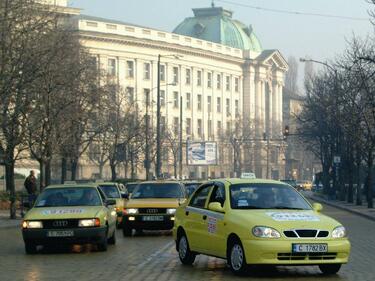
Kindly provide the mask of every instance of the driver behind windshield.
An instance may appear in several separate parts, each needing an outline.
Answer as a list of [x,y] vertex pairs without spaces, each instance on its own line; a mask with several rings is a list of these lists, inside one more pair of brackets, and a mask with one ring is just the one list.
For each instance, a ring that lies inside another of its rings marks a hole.
[[94,189],[87,189],[86,191],[85,189],[81,197],[78,201],[78,205],[82,205],[93,206],[100,205],[100,201],[99,197],[97,193]]

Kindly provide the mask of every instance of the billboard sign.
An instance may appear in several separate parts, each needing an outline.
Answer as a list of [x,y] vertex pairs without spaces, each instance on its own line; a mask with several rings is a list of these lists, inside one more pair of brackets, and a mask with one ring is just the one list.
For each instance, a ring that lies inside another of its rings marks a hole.
[[190,165],[216,165],[218,164],[217,153],[217,143],[215,142],[188,142],[187,147],[187,164]]

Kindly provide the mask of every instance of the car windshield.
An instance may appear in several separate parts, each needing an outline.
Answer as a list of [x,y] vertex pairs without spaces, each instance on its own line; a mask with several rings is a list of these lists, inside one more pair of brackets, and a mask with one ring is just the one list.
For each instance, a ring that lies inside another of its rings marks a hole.
[[98,206],[103,205],[98,191],[94,188],[65,187],[67,188],[49,188],[44,190],[39,196],[35,205],[37,207],[53,207],[76,206]]
[[99,186],[107,198],[121,198],[121,196],[119,192],[117,187],[114,185],[101,185]]
[[137,186],[134,190],[132,194],[132,199],[158,198],[181,198],[185,197],[180,186],[178,183],[142,183]]
[[128,192],[129,193],[133,193],[134,189],[138,186],[138,183],[130,183],[126,185],[126,189]]
[[255,183],[253,184],[235,184],[230,186],[231,204],[232,209],[280,209],[303,210],[311,210],[311,207],[305,199],[293,188],[287,185],[283,184]]

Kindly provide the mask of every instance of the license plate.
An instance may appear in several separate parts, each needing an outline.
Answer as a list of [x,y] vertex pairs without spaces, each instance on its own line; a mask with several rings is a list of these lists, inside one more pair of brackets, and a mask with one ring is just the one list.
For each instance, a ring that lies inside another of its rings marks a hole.
[[295,253],[324,253],[328,252],[328,245],[326,244],[293,244],[292,247],[292,252]]
[[70,230],[67,230],[63,231],[48,231],[47,236],[50,237],[70,237],[74,236],[74,232]]
[[144,221],[164,221],[164,217],[162,216],[143,216],[142,219]]

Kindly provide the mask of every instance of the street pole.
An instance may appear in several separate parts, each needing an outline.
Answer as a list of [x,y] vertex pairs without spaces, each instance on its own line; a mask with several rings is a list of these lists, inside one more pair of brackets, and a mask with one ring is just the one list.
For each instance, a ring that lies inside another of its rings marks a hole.
[[145,140],[146,144],[145,163],[144,165],[146,169],[146,180],[149,180],[150,170],[150,156],[149,137],[149,101],[150,95],[148,92],[148,94],[146,97],[146,114],[145,123],[146,121],[145,128],[146,132],[145,137],[146,135]]
[[160,88],[160,64],[161,56],[159,53],[158,57],[157,68],[157,134],[156,139],[157,137],[156,157],[156,169],[155,173],[157,178],[161,178],[161,127],[161,123],[160,125],[161,119],[161,109]]
[[182,178],[182,172],[183,158],[182,160],[183,154],[182,139],[183,121],[182,122],[183,114],[183,99],[181,94],[180,96],[180,121],[179,126],[180,124],[179,133],[179,175],[180,181]]
[[270,162],[269,160],[270,144],[270,139],[268,134],[266,134],[267,146],[267,156],[266,160],[267,162],[266,166],[267,166],[266,178],[269,179]]

